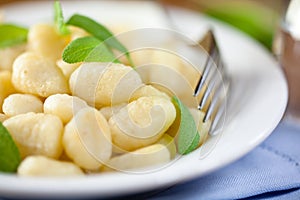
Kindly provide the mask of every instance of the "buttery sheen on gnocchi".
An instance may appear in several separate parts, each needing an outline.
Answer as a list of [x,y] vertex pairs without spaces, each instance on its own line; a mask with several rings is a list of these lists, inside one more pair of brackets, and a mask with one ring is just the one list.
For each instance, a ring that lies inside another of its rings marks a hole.
[[[121,63],[105,62],[80,62],[69,64],[63,60],[62,53],[66,46],[78,38],[82,38],[91,35],[83,29],[69,25],[70,34],[61,35],[53,24],[36,24],[29,29],[27,40],[25,44],[0,49],[0,120],[10,133],[20,152],[22,161],[17,170],[18,176],[80,176],[91,173],[103,173],[116,170],[129,171],[163,165],[178,157],[177,152],[177,139],[176,135],[180,119],[180,113],[172,99],[172,92],[167,92],[162,85],[151,84],[149,80],[157,80],[162,75],[159,70],[148,74],[150,79],[145,81],[147,70],[141,74],[135,66],[130,66],[129,62],[125,60]],[[152,62],[168,65],[191,82],[187,84],[194,84],[198,74],[185,70],[183,61],[178,58],[173,58],[160,51],[149,52],[151,56],[134,54],[132,58],[134,64]],[[194,108],[189,108],[198,128],[200,137],[199,146],[204,143],[208,136],[210,121],[203,123],[204,113]],[[182,85],[178,81],[175,85]],[[163,74],[165,78],[169,74]]]

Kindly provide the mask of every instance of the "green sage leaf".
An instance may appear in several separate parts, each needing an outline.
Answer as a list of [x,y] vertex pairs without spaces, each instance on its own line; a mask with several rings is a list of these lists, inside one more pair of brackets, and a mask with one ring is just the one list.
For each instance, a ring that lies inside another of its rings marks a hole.
[[67,24],[79,27],[83,29],[89,33],[105,43],[109,48],[113,48],[116,49],[125,54],[132,66],[134,64],[133,63],[126,47],[122,44],[117,39],[106,27],[90,18],[82,15],[76,14],[75,14],[68,20]]
[[180,112],[180,123],[178,139],[178,153],[184,155],[185,155],[191,152],[197,148],[200,140],[200,136],[197,129],[194,119],[189,110],[175,95],[172,100]]
[[1,122],[0,123],[0,171],[3,172],[16,172],[19,165],[21,161],[21,157],[19,151],[10,134],[6,128],[5,128]]
[[70,30],[67,27],[64,21],[63,13],[61,5],[59,1],[55,1],[54,6],[54,11],[55,11],[54,15],[54,19],[56,27],[58,31],[61,35],[66,35],[70,34]]
[[73,41],[67,46],[63,52],[63,56],[62,57],[65,62],[70,63],[76,63],[85,61],[88,62],[118,62],[115,57],[113,53],[109,50],[103,42],[92,36],[86,36],[88,37],[79,38]]
[[1,24],[0,27],[0,48],[5,48],[20,44],[24,43],[27,41],[28,29],[16,25],[10,24]]
[[116,59],[116,58],[112,51],[108,48],[107,49],[107,45],[102,42],[92,50],[85,59],[84,61],[87,62],[109,62],[120,63],[118,59]]

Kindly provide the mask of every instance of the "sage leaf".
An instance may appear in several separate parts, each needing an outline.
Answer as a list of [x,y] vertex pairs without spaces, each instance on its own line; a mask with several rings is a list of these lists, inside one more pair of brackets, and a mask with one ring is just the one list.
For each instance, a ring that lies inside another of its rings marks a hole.
[[90,18],[82,15],[76,14],[75,14],[68,20],[67,24],[79,27],[83,29],[100,40],[104,42],[109,48],[113,48],[116,49],[125,54],[132,66],[134,64],[133,63],[126,47],[122,44],[117,39],[106,27]]
[[73,41],[64,49],[62,57],[64,61],[71,64],[85,61],[88,62],[118,62],[115,57],[113,53],[109,50],[103,42],[92,36],[89,36],[85,37],[79,38]]
[[200,136],[197,129],[194,119],[189,110],[175,95],[172,99],[174,104],[178,109],[180,113],[180,125],[179,129],[177,145],[178,145],[178,153],[180,154],[185,155],[191,152],[197,148],[200,140]]
[[24,43],[27,41],[28,29],[16,25],[10,24],[1,24],[0,27],[0,48],[5,48],[20,44]]
[[70,34],[70,30],[67,27],[64,21],[63,13],[61,5],[59,1],[55,1],[54,6],[54,20],[56,27],[58,31],[61,35],[66,35]]
[[120,63],[118,59],[115,56],[112,51],[108,48],[107,49],[107,45],[102,42],[92,50],[87,56],[84,61],[87,62],[109,62]]
[[6,128],[5,128],[1,122],[0,123],[0,171],[3,172],[16,172],[19,165],[21,161],[21,157],[19,151],[10,134]]

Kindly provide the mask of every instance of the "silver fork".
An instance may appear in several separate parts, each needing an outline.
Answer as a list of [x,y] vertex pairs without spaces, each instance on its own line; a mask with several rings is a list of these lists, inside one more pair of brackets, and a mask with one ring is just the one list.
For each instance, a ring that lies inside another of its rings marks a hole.
[[[199,97],[200,101],[199,102],[198,109],[204,112],[205,114],[203,122],[206,122],[210,119],[212,123],[209,133],[211,135],[216,135],[221,132],[223,126],[225,122],[226,113],[227,109],[227,101],[230,91],[230,79],[225,70],[225,67],[221,57],[220,52],[213,32],[210,28],[198,43],[197,46],[201,46],[208,54],[207,59],[199,80],[194,90],[193,97]],[[161,0],[159,1],[170,24],[170,26],[174,28],[174,30],[178,30],[176,23],[174,23],[172,15],[169,11],[169,6]]]
[[[210,130],[210,135],[215,135],[219,133],[225,121],[226,113],[227,101],[229,92],[230,84],[230,80],[225,70],[224,64],[221,58],[220,52],[216,42],[215,37],[211,29],[207,31],[207,32],[203,38],[199,41],[199,45],[208,53],[207,59],[199,80],[195,88],[194,93],[194,97],[199,96],[199,94],[203,94],[200,98],[198,109],[205,112],[205,116],[202,122],[206,122],[211,118],[212,124]],[[204,109],[207,104],[209,105],[205,111]]]

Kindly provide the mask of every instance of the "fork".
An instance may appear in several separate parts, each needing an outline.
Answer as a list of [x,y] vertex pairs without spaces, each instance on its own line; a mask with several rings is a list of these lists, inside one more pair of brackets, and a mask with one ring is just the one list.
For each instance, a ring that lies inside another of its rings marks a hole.
[[[212,124],[209,131],[210,135],[217,135],[221,130],[220,126],[224,124],[226,115],[227,99],[229,92],[230,84],[230,80],[225,70],[224,64],[221,58],[220,52],[216,42],[216,40],[212,30],[210,28],[204,36],[198,43],[208,54],[204,67],[199,80],[195,88],[193,96],[196,97],[200,95],[198,94],[203,94],[200,98],[198,109],[203,111],[205,114],[203,122],[207,122],[211,118]],[[208,104],[208,108],[204,109],[206,104]]]
[[[220,51],[217,44],[214,34],[211,27],[202,38],[196,45],[198,48],[200,44],[200,46],[207,54],[207,58],[203,70],[194,90],[193,96],[199,99],[198,109],[205,113],[203,120],[204,123],[210,119],[212,123],[209,132],[210,135],[216,135],[222,131],[222,126],[225,122],[227,104],[227,100],[230,92],[230,79],[226,72],[224,64],[221,57]],[[162,0],[159,1],[170,24],[169,25],[175,29],[173,30],[178,30],[176,23],[174,23],[172,15],[169,11],[169,5]]]

